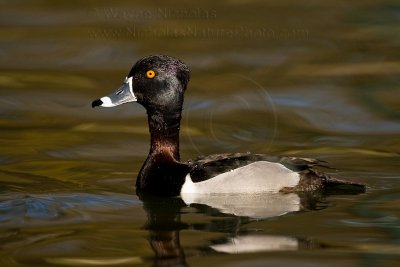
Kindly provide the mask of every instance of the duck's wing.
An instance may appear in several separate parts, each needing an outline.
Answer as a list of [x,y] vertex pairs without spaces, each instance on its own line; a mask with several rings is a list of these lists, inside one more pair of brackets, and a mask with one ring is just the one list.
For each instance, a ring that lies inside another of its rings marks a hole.
[[[253,163],[260,162],[277,163],[273,166],[280,166],[288,170],[288,175],[291,172],[299,175],[299,180],[297,184],[284,187],[279,191],[286,192],[292,192],[311,191],[340,186],[349,186],[354,187],[358,191],[365,191],[365,185],[332,177],[314,168],[320,166],[327,167],[325,162],[320,160],[308,158],[287,157],[283,156],[271,156],[262,154],[240,153],[234,153],[232,154],[218,154],[196,158],[187,162],[189,169],[190,177],[193,183],[204,182],[224,173],[230,172]],[[265,179],[272,179],[272,177],[265,177]]]
[[232,153],[228,154],[218,154],[206,156],[202,156],[187,162],[190,168],[190,174],[193,182],[202,182],[222,174],[253,163],[262,161],[281,164],[283,166],[295,172],[298,172],[310,169],[314,166],[324,166],[325,162],[316,159],[272,156],[262,154],[240,153]]

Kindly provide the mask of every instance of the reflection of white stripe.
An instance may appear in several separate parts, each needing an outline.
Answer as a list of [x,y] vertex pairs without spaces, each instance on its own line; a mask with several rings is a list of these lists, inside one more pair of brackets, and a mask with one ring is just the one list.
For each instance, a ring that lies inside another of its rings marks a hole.
[[116,105],[112,103],[111,99],[107,96],[106,96],[104,97],[103,97],[100,99],[102,102],[101,106],[104,107],[112,107]]
[[224,244],[213,245],[209,246],[216,251],[225,253],[234,254],[267,251],[290,251],[297,250],[299,245],[297,239],[291,237],[281,236],[259,236],[252,235],[248,236],[240,236],[230,239]]
[[233,214],[237,216],[244,216],[257,219],[261,219],[270,218],[283,215],[292,212],[299,211],[301,208],[300,204],[301,201],[299,196],[294,193],[287,194],[281,193],[261,193],[257,194],[182,194],[181,196],[183,201],[188,205],[194,203],[203,204],[219,210],[221,212],[227,214]]

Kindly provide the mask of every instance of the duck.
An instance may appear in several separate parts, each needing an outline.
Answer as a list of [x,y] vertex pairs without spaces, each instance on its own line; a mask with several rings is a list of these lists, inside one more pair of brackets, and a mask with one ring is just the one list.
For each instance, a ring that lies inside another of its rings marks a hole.
[[245,152],[239,153],[224,153],[198,157],[194,159],[182,162],[180,158],[179,147],[179,136],[184,98],[187,89],[191,74],[189,67],[179,59],[166,55],[150,55],[140,59],[135,63],[119,88],[112,93],[92,101],[92,107],[113,107],[126,103],[136,102],[140,104],[146,109],[150,136],[150,147],[148,155],[137,175],[136,184],[137,192],[160,196],[167,196],[171,197],[187,194],[248,194],[306,192],[336,188],[349,188],[353,190],[365,192],[366,185],[346,179],[333,177],[321,171],[317,167],[324,166],[325,162],[316,159],[286,156],[275,156]]

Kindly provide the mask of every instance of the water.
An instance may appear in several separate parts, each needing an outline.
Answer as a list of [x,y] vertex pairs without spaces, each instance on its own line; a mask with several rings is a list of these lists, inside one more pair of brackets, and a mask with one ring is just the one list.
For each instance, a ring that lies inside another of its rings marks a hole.
[[[44,2],[27,1],[23,3],[9,1],[1,3],[0,102],[0,266],[183,266],[398,266],[400,257],[400,219],[399,134],[400,130],[399,55],[399,4],[395,1],[379,1],[356,3],[333,1],[300,3],[295,1],[232,1],[225,5],[204,1],[197,6],[178,1],[159,5],[144,1],[96,2],[79,3],[70,1]],[[334,168],[325,171],[368,184],[367,193],[358,195],[296,195],[224,196],[164,199],[136,195],[134,186],[137,173],[148,151],[148,133],[144,108],[131,104],[111,109],[90,109],[91,101],[112,91],[122,82],[130,67],[138,58],[153,53],[165,53],[179,57],[191,67],[192,77],[185,99],[181,138],[181,155],[184,160],[207,154],[243,151],[319,158],[328,161]]]

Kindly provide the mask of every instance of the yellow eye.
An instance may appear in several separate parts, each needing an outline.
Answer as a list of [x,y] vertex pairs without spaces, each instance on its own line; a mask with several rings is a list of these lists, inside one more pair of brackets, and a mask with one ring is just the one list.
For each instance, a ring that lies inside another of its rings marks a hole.
[[155,74],[154,70],[148,70],[146,73],[146,77],[149,78],[154,78],[156,74]]

